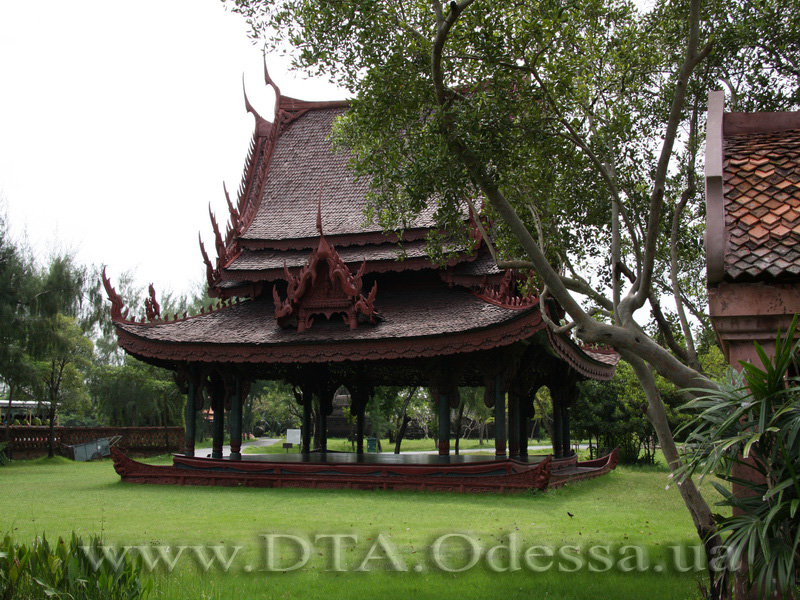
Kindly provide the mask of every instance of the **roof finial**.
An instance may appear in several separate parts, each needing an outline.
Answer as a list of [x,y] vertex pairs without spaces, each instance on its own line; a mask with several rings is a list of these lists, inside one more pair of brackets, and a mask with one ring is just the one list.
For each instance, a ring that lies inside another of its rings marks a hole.
[[264,120],[254,107],[252,105],[249,100],[247,95],[244,74],[243,72],[242,77],[243,93],[244,95],[245,107],[248,112],[254,115],[254,116],[259,122]]
[[318,198],[318,204],[317,221],[316,225],[318,233],[319,231],[320,236],[323,236],[322,220],[321,209],[321,198],[322,197]]
[[106,274],[106,268],[104,264],[102,272],[102,282],[106,291],[108,298],[111,302],[111,315],[113,321],[125,321],[127,314],[127,310],[125,310],[123,299],[121,297],[112,286],[110,281]]
[[262,54],[264,66],[264,75],[265,83],[273,88],[277,96],[281,96],[280,90],[278,86],[270,76],[268,70],[266,58],[266,48],[262,49]]
[[156,294],[153,283],[150,283],[148,290],[149,297],[144,301],[147,319],[152,322],[160,319],[160,306],[156,298]]
[[262,53],[264,68],[264,75],[265,83],[273,88],[275,95],[275,105],[274,107],[275,121],[277,124],[278,120],[281,102],[281,90],[270,76],[268,70],[266,58],[266,48],[262,48]]

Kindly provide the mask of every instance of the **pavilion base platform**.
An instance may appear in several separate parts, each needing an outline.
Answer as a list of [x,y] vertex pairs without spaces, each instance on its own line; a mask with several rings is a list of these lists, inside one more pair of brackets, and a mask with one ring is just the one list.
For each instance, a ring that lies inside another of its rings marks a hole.
[[548,486],[550,488],[559,487],[567,484],[573,482],[596,477],[603,475],[615,469],[618,463],[618,448],[615,448],[612,452],[601,458],[585,461],[577,461],[577,455],[564,459],[554,460],[551,469],[551,474]]
[[532,456],[521,459],[496,459],[473,455],[447,456],[378,454],[326,453],[313,452],[307,454],[247,455],[238,460],[191,457],[174,454],[172,466],[149,465],[131,459],[116,448],[111,448],[115,469],[124,482],[176,485],[282,488],[442,491],[468,493],[496,493],[541,490],[608,473],[616,466],[616,450],[604,458],[579,463],[576,457],[555,461],[549,456]]

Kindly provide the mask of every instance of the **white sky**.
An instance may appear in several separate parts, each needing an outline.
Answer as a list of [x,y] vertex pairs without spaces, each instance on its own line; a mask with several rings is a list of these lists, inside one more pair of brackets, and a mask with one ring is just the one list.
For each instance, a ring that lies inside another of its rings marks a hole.
[[[197,240],[199,231],[213,255],[213,236],[207,210],[210,202],[223,229],[228,215],[221,182],[225,181],[234,201],[253,129],[253,118],[243,109],[242,74],[252,103],[268,119],[272,114],[272,94],[264,85],[261,51],[247,39],[244,19],[226,11],[220,0],[74,0],[0,1],[0,193],[15,236],[25,235],[42,260],[53,246],[72,248],[83,263],[106,264],[113,283],[123,271],[133,271],[140,286],[153,282],[159,295],[168,290],[181,294],[205,278]],[[314,100],[340,99],[346,95],[326,82],[304,81],[299,75],[287,74],[287,58],[267,56],[270,73],[285,95]]]

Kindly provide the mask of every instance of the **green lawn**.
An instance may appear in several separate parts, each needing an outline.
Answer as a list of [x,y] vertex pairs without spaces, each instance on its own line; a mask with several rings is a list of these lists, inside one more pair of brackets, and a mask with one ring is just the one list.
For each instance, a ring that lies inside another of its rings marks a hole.
[[[524,550],[537,544],[557,550],[566,545],[580,547],[584,555],[590,546],[609,546],[616,563],[621,557],[620,545],[639,545],[648,553],[651,567],[670,553],[669,545],[696,545],[692,524],[674,486],[667,490],[667,472],[657,468],[621,468],[606,477],[543,493],[501,496],[435,493],[199,488],[122,484],[109,461],[75,464],[64,459],[38,460],[0,466],[0,533],[10,532],[17,540],[27,541],[44,532],[50,538],[75,531],[83,535],[100,533],[109,544],[143,546],[152,555],[174,556],[181,546],[218,546],[224,558],[241,547],[227,572],[217,564],[201,574],[195,551],[187,548],[175,572],[156,571],[157,598],[398,598],[454,598],[663,599],[697,598],[695,573],[679,573],[669,568],[663,571],[623,572],[616,568],[593,573],[588,567],[571,573],[573,562],[557,557],[554,567],[545,572],[532,572],[524,561]],[[296,562],[295,543],[274,534],[293,535],[312,550],[304,566],[292,572],[266,571],[267,535],[276,542],[277,568]],[[508,541],[509,533],[518,537],[522,569],[511,572],[491,570],[509,566],[505,550],[493,552],[494,562],[486,560],[486,550]],[[314,541],[318,534],[349,534],[357,538],[343,541],[342,572],[332,571],[330,540]],[[436,567],[437,561],[451,570],[465,565],[471,554],[464,552],[468,542],[482,549],[477,565],[463,572],[447,572]],[[385,548],[395,552],[403,572],[388,571]],[[437,538],[446,540],[436,557],[432,548]],[[374,559],[358,570],[373,548]],[[563,556],[580,551],[566,549]]]

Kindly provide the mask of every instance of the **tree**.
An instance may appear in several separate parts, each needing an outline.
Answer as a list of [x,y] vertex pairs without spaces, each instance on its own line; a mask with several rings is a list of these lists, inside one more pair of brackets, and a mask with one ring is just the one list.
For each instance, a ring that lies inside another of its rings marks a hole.
[[172,372],[148,364],[126,355],[123,365],[97,365],[92,368],[90,389],[98,412],[110,426],[173,426],[182,424],[185,398],[176,384]]
[[85,391],[86,371],[90,366],[93,353],[93,343],[83,334],[99,319],[100,309],[99,281],[95,281],[89,268],[77,263],[69,252],[53,254],[47,266],[35,274],[34,292],[30,300],[30,315],[27,351],[36,364],[37,374],[37,393],[49,401],[49,415],[48,456],[55,456],[55,440],[54,431],[59,405],[89,398]]
[[[577,435],[596,439],[599,449],[610,450],[616,447],[620,449],[619,458],[621,463],[636,464],[654,464],[657,441],[654,429],[646,417],[647,400],[630,366],[626,363],[621,363],[613,380],[608,382],[584,381],[579,385],[580,393],[571,412],[571,423]],[[662,378],[656,377],[657,387],[666,407],[669,424],[673,430],[686,421],[676,410],[683,402],[677,389]]]
[[480,447],[484,445],[489,420],[493,418],[492,410],[486,406],[482,388],[459,388],[460,402],[455,423],[456,429],[455,453],[458,455],[460,439],[469,437],[477,429]]
[[365,413],[369,420],[373,436],[378,438],[378,443],[380,451],[380,439],[387,434],[389,441],[395,444],[394,452],[399,454],[402,441],[406,430],[412,419],[409,413],[413,404],[422,401],[423,394],[419,393],[420,389],[416,387],[409,388],[389,386],[377,387],[369,402]]
[[16,396],[29,396],[31,384],[35,379],[34,365],[26,351],[28,336],[29,311],[28,306],[33,283],[33,262],[23,248],[12,238],[8,229],[5,216],[0,216],[0,380],[4,385],[8,394],[8,417],[5,426],[10,427],[11,406]]
[[48,443],[48,456],[52,458],[55,454],[55,442],[54,429],[59,409],[68,404],[74,405],[84,399],[89,400],[85,388],[85,376],[83,370],[91,364],[93,346],[90,340],[86,338],[74,319],[57,312],[48,322],[51,328],[47,335],[46,348],[37,362],[37,369],[39,373],[39,386],[49,404],[48,413],[49,426]]
[[248,398],[248,404],[245,408],[245,414],[250,414],[250,419],[245,419],[243,425],[245,429],[255,423],[262,423],[266,434],[281,436],[286,429],[299,427],[302,422],[302,406],[297,400],[290,385],[277,381],[256,381]]
[[[702,248],[696,235],[702,228],[702,212],[697,187],[702,108],[708,88],[722,77],[754,106],[768,95],[773,108],[797,102],[798,29],[784,27],[797,19],[797,4],[786,0],[743,3],[663,2],[646,14],[622,0],[592,0],[477,3],[473,0],[394,3],[356,0],[320,4],[306,0],[230,0],[235,10],[247,16],[256,38],[265,37],[273,49],[289,42],[296,66],[311,74],[328,76],[357,96],[336,132],[338,142],[354,151],[353,169],[373,182],[372,215],[387,227],[401,227],[430,201],[437,202],[437,218],[453,237],[464,236],[463,204],[483,197],[499,267],[533,268],[542,299],[553,296],[566,311],[570,322],[552,325],[589,343],[612,344],[632,367],[648,400],[647,412],[671,469],[681,464],[652,370],[680,388],[716,388],[698,365],[690,314],[702,324]],[[700,536],[710,547],[717,543],[712,513],[690,480],[680,489]],[[650,337],[634,315],[649,305],[661,339]],[[665,292],[675,305],[671,318],[660,304]],[[724,581],[712,590],[716,597],[725,593]],[[764,77],[752,77],[755,60],[762,60],[757,69]],[[766,28],[781,34],[760,35]],[[759,87],[767,77],[770,89]]]

